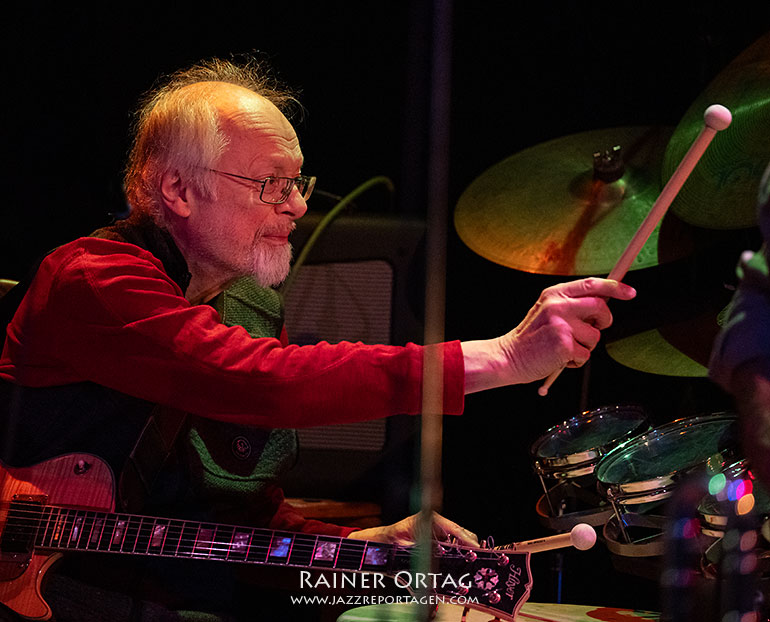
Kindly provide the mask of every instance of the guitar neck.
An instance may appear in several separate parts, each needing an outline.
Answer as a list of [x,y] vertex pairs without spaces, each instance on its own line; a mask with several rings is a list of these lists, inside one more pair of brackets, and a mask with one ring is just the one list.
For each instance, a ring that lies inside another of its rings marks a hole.
[[12,469],[0,463],[0,603],[29,619],[44,620],[51,616],[51,610],[41,597],[40,584],[54,557],[49,552],[92,552],[204,560],[352,572],[367,572],[393,576],[399,587],[410,589],[425,588],[438,595],[464,599],[469,606],[511,621],[531,590],[529,554],[434,543],[430,552],[436,572],[416,572],[411,567],[417,548],[336,537],[112,512],[112,493],[114,480],[108,466],[96,457],[88,454],[67,454],[36,465]]
[[93,511],[53,506],[42,506],[27,502],[14,502],[10,510],[4,539],[16,533],[19,539],[32,540],[35,549],[105,552],[147,556],[200,559],[253,564],[355,571],[375,571],[390,574],[410,565],[407,549],[386,544],[321,535],[314,535],[192,521]]

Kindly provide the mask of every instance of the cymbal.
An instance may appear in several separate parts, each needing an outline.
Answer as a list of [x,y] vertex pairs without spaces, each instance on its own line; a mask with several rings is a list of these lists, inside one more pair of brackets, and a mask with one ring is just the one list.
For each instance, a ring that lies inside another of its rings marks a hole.
[[611,343],[607,343],[605,347],[607,352],[612,359],[628,368],[647,373],[659,375],[682,377],[705,377],[709,374],[707,367],[702,358],[696,360],[679,350],[665,339],[659,329],[652,329]]
[[0,279],[0,299],[18,283],[14,280],[5,279]]
[[[615,127],[584,132],[552,140],[524,150],[494,165],[475,179],[460,197],[454,215],[455,227],[460,237],[469,248],[483,257],[504,266],[533,273],[560,275],[595,275],[608,273],[618,260],[662,189],[659,173],[664,153],[672,132],[670,127]],[[683,231],[673,229],[664,253],[659,252],[659,226],[636,259],[631,269],[643,268],[686,256],[689,248]],[[616,145],[621,145],[624,170],[617,181],[605,182],[594,178],[594,153],[611,150]]]
[[669,323],[658,328],[647,330],[607,343],[605,347],[608,354],[617,362],[629,368],[651,374],[682,377],[707,377],[709,360],[714,341],[720,329],[724,309],[720,311],[713,309],[698,313],[692,317]]
[[673,202],[670,209],[684,221],[697,226],[716,229],[733,229],[750,227],[756,224],[756,204],[758,183],[770,158],[770,35],[765,35],[721,71],[689,108],[675,130],[665,154],[662,170],[664,181],[671,176],[703,126],[703,113],[708,106],[715,103],[723,104],[732,112],[733,120],[730,126],[717,134]]

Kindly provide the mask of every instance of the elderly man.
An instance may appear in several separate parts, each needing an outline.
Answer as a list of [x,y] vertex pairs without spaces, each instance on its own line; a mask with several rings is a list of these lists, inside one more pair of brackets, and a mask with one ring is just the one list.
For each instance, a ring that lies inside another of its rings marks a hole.
[[[136,456],[159,451],[164,444],[147,440],[147,420],[179,422],[180,433],[164,437],[174,446],[162,468],[140,478],[147,489],[137,497],[154,511],[208,520],[247,521],[257,525],[394,542],[412,539],[413,519],[385,527],[354,531],[303,519],[284,503],[277,479],[291,462],[297,445],[291,428],[420,413],[424,348],[411,344],[401,347],[340,343],[301,347],[288,345],[274,287],[288,275],[291,253],[288,237],[305,210],[316,179],[302,174],[303,158],[295,131],[282,111],[292,98],[272,88],[256,68],[212,60],[175,75],[148,99],[141,111],[126,177],[126,190],[133,213],[124,221],[53,250],[38,267],[9,326],[0,366],[5,405],[2,459],[11,464],[32,464],[66,452],[89,451],[102,455],[122,475],[123,502],[134,499],[126,455],[140,473],[147,468]],[[444,413],[460,414],[465,393],[541,379],[563,366],[582,366],[611,320],[606,298],[632,299],[633,288],[604,279],[586,279],[546,289],[519,327],[496,339],[435,345],[443,359]],[[259,321],[228,321],[226,298],[232,287],[245,287],[248,309]],[[473,544],[476,537],[439,516],[433,531]],[[235,437],[254,450],[235,461],[229,447]],[[167,571],[143,568],[143,573],[172,584]],[[184,578],[187,590],[194,580]]]

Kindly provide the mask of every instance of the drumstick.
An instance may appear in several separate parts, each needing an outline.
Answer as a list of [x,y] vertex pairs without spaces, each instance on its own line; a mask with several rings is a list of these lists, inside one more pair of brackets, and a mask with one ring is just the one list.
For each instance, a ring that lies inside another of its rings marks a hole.
[[[607,278],[621,282],[631,265],[666,212],[672,202],[718,131],[724,130],[730,125],[732,118],[730,111],[723,106],[715,104],[708,107],[704,114],[704,126],[676,169],[628,245]],[[561,368],[550,375],[538,390],[538,395],[546,396],[549,389],[564,368]]]
[[591,548],[596,542],[596,533],[593,527],[585,523],[581,523],[573,527],[570,532],[516,543],[512,543],[504,546],[495,547],[495,550],[502,550],[512,552],[528,552],[532,553],[546,551],[573,546],[579,550],[586,550]]

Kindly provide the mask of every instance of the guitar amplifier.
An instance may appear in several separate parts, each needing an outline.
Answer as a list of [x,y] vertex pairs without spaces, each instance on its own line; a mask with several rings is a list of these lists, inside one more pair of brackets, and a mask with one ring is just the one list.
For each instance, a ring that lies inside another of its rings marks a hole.
[[[322,233],[285,295],[286,325],[291,343],[305,345],[320,342],[359,341],[369,344],[403,344],[409,341],[422,342],[424,283],[424,221],[394,216],[339,217]],[[300,449],[298,463],[285,479],[284,486],[287,496],[366,500],[379,503],[387,515],[391,506],[396,514],[408,508],[408,492],[413,474],[415,421],[413,417],[399,416],[359,423],[299,429]],[[299,221],[293,240],[296,249],[300,249],[321,218],[310,214]]]

